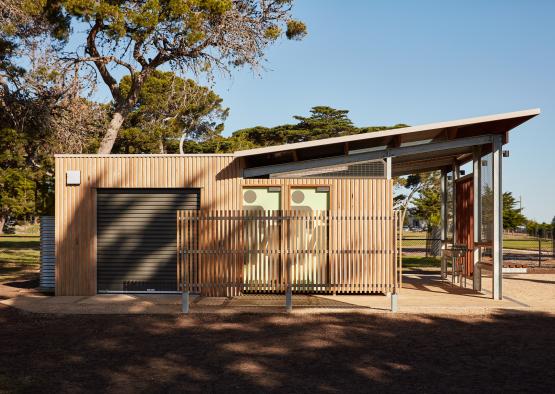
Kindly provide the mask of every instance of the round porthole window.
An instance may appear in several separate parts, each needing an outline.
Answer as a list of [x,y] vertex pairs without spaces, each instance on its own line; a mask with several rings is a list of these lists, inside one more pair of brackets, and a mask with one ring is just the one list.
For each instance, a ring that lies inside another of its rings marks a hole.
[[291,196],[293,202],[297,204],[301,204],[305,199],[305,197],[304,193],[300,190],[297,190],[293,192]]
[[254,203],[255,202],[257,197],[256,193],[252,190],[248,190],[244,192],[244,202],[250,204]]

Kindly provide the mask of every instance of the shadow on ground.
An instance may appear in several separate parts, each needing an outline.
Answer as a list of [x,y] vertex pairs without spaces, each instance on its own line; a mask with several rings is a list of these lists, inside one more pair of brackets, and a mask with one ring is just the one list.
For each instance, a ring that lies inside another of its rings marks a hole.
[[38,274],[32,276],[34,277],[30,279],[16,280],[2,283],[2,285],[7,286],[14,288],[21,289],[38,289],[39,285],[39,279]]
[[551,392],[555,383],[553,373],[555,362],[555,316],[540,313],[500,314],[483,317],[457,317],[343,314],[339,315],[256,315],[130,316],[84,315],[62,316],[28,314],[0,305],[0,391],[45,392],[165,392],[198,391],[226,392],[281,391],[308,392],[391,392],[400,391],[447,392],[506,391]]

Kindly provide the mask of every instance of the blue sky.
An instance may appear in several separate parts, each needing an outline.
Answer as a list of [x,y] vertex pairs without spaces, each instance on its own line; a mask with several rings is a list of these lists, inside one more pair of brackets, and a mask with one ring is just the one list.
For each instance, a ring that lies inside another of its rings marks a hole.
[[217,78],[213,87],[231,110],[224,134],[246,127],[258,125],[269,126],[293,122],[292,115],[306,115],[313,105],[326,105],[349,110],[350,117],[357,126],[387,125],[406,123],[412,125],[540,107],[543,114],[513,131],[510,136],[510,157],[504,160],[504,188],[522,199],[527,217],[542,221],[551,221],[555,213],[555,139],[552,129],[555,119],[555,1],[465,0],[410,1],[374,0],[358,1],[296,0],[294,16],[306,22],[310,34],[302,41],[281,41],[267,52],[266,70],[257,75],[249,70],[236,70],[230,78]]

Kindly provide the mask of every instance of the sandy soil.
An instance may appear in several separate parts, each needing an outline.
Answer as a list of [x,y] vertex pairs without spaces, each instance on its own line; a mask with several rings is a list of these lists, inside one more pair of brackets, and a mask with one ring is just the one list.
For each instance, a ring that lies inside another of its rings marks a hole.
[[555,316],[541,313],[499,314],[482,317],[407,315],[232,315],[153,316],[83,315],[64,316],[29,314],[0,304],[0,392],[173,392],[192,391],[215,392],[495,392],[552,392],[555,384]]

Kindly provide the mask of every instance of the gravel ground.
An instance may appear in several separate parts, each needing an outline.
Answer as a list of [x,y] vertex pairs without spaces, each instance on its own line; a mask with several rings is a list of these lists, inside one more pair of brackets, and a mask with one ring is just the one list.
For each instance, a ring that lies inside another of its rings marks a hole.
[[553,392],[555,383],[555,316],[543,313],[499,314],[480,317],[407,315],[251,315],[136,316],[102,315],[41,315],[26,313],[0,304],[0,392],[119,392],[175,392],[192,391],[215,392],[456,392]]

